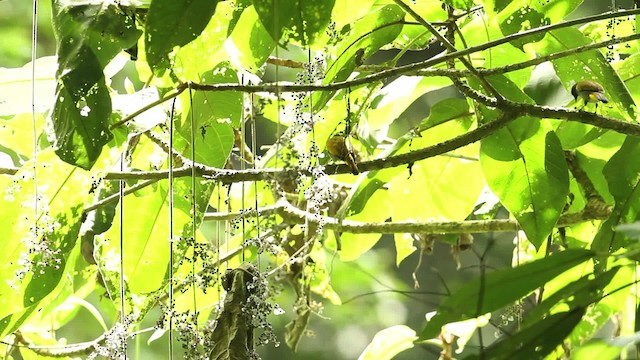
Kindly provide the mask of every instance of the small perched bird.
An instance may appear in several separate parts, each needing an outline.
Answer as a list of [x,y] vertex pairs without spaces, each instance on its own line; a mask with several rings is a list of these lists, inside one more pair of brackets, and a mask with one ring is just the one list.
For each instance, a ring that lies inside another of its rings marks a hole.
[[349,141],[344,136],[340,135],[334,135],[327,140],[326,144],[326,148],[331,156],[335,159],[342,160],[350,167],[352,174],[357,175],[359,174],[359,170],[357,166],[357,160],[358,156]]
[[584,100],[584,104],[581,109],[585,107],[589,103],[594,103],[597,111],[598,102],[608,103],[609,101],[604,94],[604,90],[603,86],[596,82],[591,80],[582,80],[575,83],[571,89],[571,93],[576,101],[579,97]]

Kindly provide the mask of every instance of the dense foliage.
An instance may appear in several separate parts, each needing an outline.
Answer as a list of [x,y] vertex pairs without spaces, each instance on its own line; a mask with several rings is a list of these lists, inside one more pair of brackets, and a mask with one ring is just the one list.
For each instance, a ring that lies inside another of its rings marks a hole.
[[[144,357],[145,349],[162,341],[170,355],[193,359],[256,359],[281,341],[293,351],[305,351],[303,339],[314,322],[323,320],[324,304],[340,305],[343,299],[335,283],[362,286],[364,281],[342,264],[370,261],[382,238],[393,237],[396,266],[411,266],[416,292],[432,289],[438,304],[429,315],[424,307],[409,307],[410,317],[423,324],[394,324],[369,339],[360,359],[416,358],[429,349],[442,359],[556,359],[608,359],[636,354],[630,345],[638,342],[636,288],[640,206],[640,131],[636,101],[640,101],[637,8],[566,20],[582,0],[418,0],[346,0],[126,1],[52,0],[52,19],[58,56],[39,58],[21,68],[0,69],[0,220],[0,252],[6,261],[0,271],[0,329],[7,358],[68,357]],[[474,256],[473,276],[451,288],[424,281],[431,252],[447,243],[459,268]],[[90,313],[101,334],[87,343],[67,345],[61,331],[83,328],[82,313]],[[586,103],[571,96],[571,88],[583,79],[601,83],[608,103]],[[511,232],[501,254],[514,257],[498,270],[487,263],[499,232]],[[387,268],[374,266],[376,282],[389,276]],[[131,339],[151,332],[147,346]],[[333,349],[324,349],[320,358],[335,357]],[[333,314],[350,311],[351,304],[340,307]],[[284,293],[294,299],[278,306]],[[364,290],[377,290],[370,278]],[[287,323],[273,320],[284,312]]]

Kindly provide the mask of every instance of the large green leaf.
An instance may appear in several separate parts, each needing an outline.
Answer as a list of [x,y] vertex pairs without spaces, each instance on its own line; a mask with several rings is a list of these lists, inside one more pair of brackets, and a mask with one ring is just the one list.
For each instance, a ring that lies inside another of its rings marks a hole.
[[140,35],[133,22],[133,18],[127,13],[130,9],[118,6],[114,3],[103,3],[77,2],[66,0],[55,0],[53,4],[54,18],[54,27],[58,49],[58,62],[56,98],[52,117],[55,139],[56,152],[61,159],[71,164],[87,169],[91,168],[100,154],[103,146],[112,138],[108,128],[108,123],[111,113],[111,101],[103,72],[104,68],[117,53],[132,46]]
[[230,56],[236,59],[244,67],[250,71],[255,72],[262,66],[275,48],[276,44],[269,36],[266,29],[258,19],[258,14],[253,6],[249,6],[242,14],[238,20],[238,22],[230,37],[236,49]]
[[[381,238],[381,234],[360,234],[344,233],[340,235],[342,249],[340,252],[340,259],[343,261],[352,261],[358,259],[364,253],[372,248]],[[375,192],[369,199],[365,207],[360,213],[347,217],[350,220],[368,222],[382,222],[390,216],[389,206],[387,197],[380,192]]]
[[[49,109],[51,105],[50,101],[53,97],[56,85],[55,74],[57,66],[56,62],[57,58],[53,56],[38,58],[35,62],[35,77],[32,82],[32,64],[31,62],[20,68],[10,69],[0,68],[0,116],[14,115],[18,114],[31,112],[31,96],[26,96],[31,93],[32,83],[35,93],[35,111],[41,113]],[[3,140],[0,143],[7,144]]]
[[292,39],[299,42],[304,46],[314,43],[315,39],[321,34],[329,23],[335,0],[312,1],[298,0],[253,0],[253,4],[259,16],[260,20],[274,41],[278,42],[282,39],[286,41]]
[[[401,33],[394,41],[393,46],[403,50],[411,49],[414,50],[421,50],[426,48],[434,38],[433,34],[421,24],[412,21],[412,18],[409,14],[406,19],[411,21],[402,29]],[[417,2],[404,2],[408,6],[422,18],[432,23],[437,22],[446,22],[448,17],[446,9],[442,5],[441,0],[424,0]]]
[[[518,0],[512,1],[497,13],[495,13],[496,7],[500,5],[494,0],[490,0],[485,5],[490,17],[496,16],[500,28],[505,36],[528,30],[560,21],[582,3],[582,0],[556,0],[540,2],[533,2],[526,0]],[[544,36],[544,31],[537,34],[516,40],[512,43],[521,49],[527,43],[541,40]]]
[[[513,215],[522,227],[530,241],[538,248],[546,237],[552,230],[561,214],[566,202],[569,188],[568,170],[561,144],[547,121],[529,117],[521,117],[493,133],[481,141],[480,158],[483,172],[490,188],[497,195],[501,202]],[[494,76],[489,79],[491,85],[511,100],[529,103],[533,102],[512,82],[504,76]],[[496,111],[480,108],[487,122],[497,116]],[[478,82],[471,82],[472,86],[479,88]]]
[[[22,113],[5,120],[0,117],[0,152],[3,152],[11,156],[14,164],[19,164],[21,160],[31,157],[33,152],[33,130],[32,115],[29,113]],[[35,118],[36,122],[36,127],[35,131],[39,134],[44,127],[45,121],[42,115],[36,114]]]
[[[325,84],[346,80],[352,73],[355,68],[359,65],[357,60],[365,59],[375,53],[383,46],[389,43],[398,36],[403,26],[401,22],[405,15],[404,11],[396,5],[387,5],[379,9],[370,13],[353,24],[349,33],[339,44],[336,50],[337,57],[335,61],[329,63],[323,82]],[[314,94],[314,100],[313,102],[315,110],[322,109],[335,92],[320,92]]]
[[569,185],[568,171],[561,145],[554,133],[544,129],[540,121],[528,117],[519,119],[482,140],[481,145],[481,165],[489,187],[499,198],[504,206],[514,215],[532,243],[538,248],[553,229],[565,206]]
[[531,311],[526,314],[523,324],[531,324],[542,319],[546,313],[550,312],[551,309],[559,306],[565,309],[567,305],[570,309],[581,308],[585,308],[589,305],[601,299],[603,291],[621,268],[617,267],[606,272],[593,275],[587,275],[571,283],[549,296],[545,298],[543,302],[535,306]]
[[627,88],[635,103],[640,103],[640,53],[635,53],[622,61],[614,63],[613,65],[621,80],[625,82]]
[[[49,149],[39,153],[38,157],[27,163],[14,180],[0,182],[3,195],[3,204],[0,208],[0,217],[4,222],[4,226],[0,227],[0,251],[5,259],[5,264],[0,271],[0,277],[6,281],[0,282],[0,319],[36,305],[57,287],[67,269],[67,262],[78,237],[84,207],[88,199],[88,193],[91,183],[90,178],[83,171],[63,162]],[[38,220],[34,216],[34,182],[32,168],[36,159],[39,190]],[[47,180],[47,187],[42,186],[40,181]],[[32,267],[28,268],[24,267],[30,260]],[[20,275],[25,269],[29,271]]]
[[603,170],[609,186],[609,190],[615,199],[615,206],[609,218],[603,223],[592,244],[592,249],[599,251],[614,251],[626,245],[627,239],[623,233],[613,231],[616,225],[624,223],[631,223],[639,219],[640,209],[640,179],[637,177],[640,172],[640,165],[637,160],[640,155],[640,139],[633,137],[627,137],[621,148],[609,161],[605,166]]
[[358,359],[359,360],[390,360],[397,354],[414,346],[413,342],[416,338],[415,331],[403,325],[397,325],[379,331],[365,349]]
[[[609,62],[600,51],[594,50],[593,51],[577,53],[573,55],[556,59],[551,61],[559,78],[568,90],[575,82],[585,79],[595,80],[602,84],[613,107],[603,107],[602,111],[614,117],[624,118],[630,121],[636,121],[636,105],[625,84]],[[542,56],[566,50],[572,49],[592,43],[590,38],[582,34],[579,30],[572,28],[564,28],[547,32],[543,40],[535,44],[535,50],[538,56]]]
[[463,358],[466,360],[485,359],[500,360],[523,359],[533,360],[538,359],[542,360],[558,346],[571,332],[576,325],[581,319],[585,311],[585,308],[577,308],[567,312],[563,312],[552,315],[532,325],[501,341],[495,342],[485,349],[482,356],[476,355]]
[[[55,139],[56,152],[62,160],[87,170],[91,168],[101,153],[103,146],[111,140],[112,135],[108,128],[108,122],[111,111],[111,99],[98,60],[89,47],[82,47],[72,51],[66,52],[66,45],[75,46],[71,43],[61,44],[60,53],[74,54],[78,59],[82,59],[73,70],[59,75],[59,83],[56,95],[57,99],[53,111],[52,117]],[[67,66],[66,62],[60,65]],[[80,60],[69,60],[73,62]]]
[[[412,130],[403,136],[397,139],[395,143],[376,156],[378,158],[385,158],[397,154],[410,151],[414,148],[408,144],[416,139],[416,147],[428,146],[457,135],[460,126],[464,127],[466,132],[469,128],[469,107],[467,101],[460,99],[452,98],[441,101],[433,105],[429,114],[417,127],[419,132],[425,132],[426,142],[415,138],[415,131]],[[357,188],[353,190],[354,194],[351,199],[346,213],[351,214],[360,212],[371,195],[395,176],[405,170],[397,169],[385,169],[381,171],[376,170],[368,172],[366,179],[357,183]],[[430,128],[455,119],[460,122],[459,126],[449,127],[444,132],[441,128],[437,133],[437,137],[432,133],[426,133]],[[378,109],[391,117],[399,115],[400,110],[391,104],[381,106],[388,109]],[[476,156],[477,153],[470,152],[469,156]],[[463,151],[468,153],[468,149]]]
[[[201,75],[213,68],[224,58],[225,42],[227,39],[231,20],[230,17],[235,10],[233,3],[224,1],[218,3],[215,9],[215,12],[206,26],[198,36],[192,41],[178,49],[175,55],[174,67],[172,69],[175,75],[183,81],[189,80],[199,82]],[[239,49],[240,52],[244,52],[244,49]],[[248,37],[245,42],[249,42]]]
[[169,54],[177,47],[186,45],[200,35],[210,21],[219,0],[185,0],[181,1],[167,0],[153,0],[147,15],[145,30],[145,48],[147,61],[150,67],[156,74],[160,74],[170,67]]
[[378,128],[388,125],[395,120],[418,98],[428,92],[440,89],[447,86],[451,85],[451,80],[445,77],[431,77],[427,78],[415,77],[401,76],[388,84],[377,93],[373,101],[375,105],[368,109],[367,123],[372,128]]
[[[191,159],[191,147],[195,147],[195,160],[200,163],[216,167],[223,167],[229,155],[234,144],[234,136],[233,127],[239,127],[243,111],[243,97],[241,93],[232,91],[218,92],[194,91],[192,100],[189,100],[189,92],[184,93],[180,99],[186,104],[192,104],[192,108],[184,107],[189,110],[182,119],[180,124],[176,128],[177,134],[175,147],[187,157]],[[224,83],[238,83],[238,77],[235,71],[231,69],[229,63],[221,63],[211,70],[202,75],[201,81],[211,84]],[[192,123],[195,128],[192,134]],[[191,138],[194,133],[196,138]]]
[[472,280],[456,291],[440,305],[435,316],[426,324],[420,336],[422,340],[433,338],[438,335],[442,326],[448,323],[473,318],[498,309],[525,296],[534,290],[565,271],[594,257],[594,253],[588,250],[572,249],[511,269],[502,269]]

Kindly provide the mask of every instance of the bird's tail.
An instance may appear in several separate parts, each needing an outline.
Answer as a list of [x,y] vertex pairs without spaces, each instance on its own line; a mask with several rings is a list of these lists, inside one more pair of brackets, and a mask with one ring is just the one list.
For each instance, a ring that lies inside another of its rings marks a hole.
[[607,97],[603,94],[598,92],[598,93],[595,94],[598,100],[604,103],[608,103],[609,101]]

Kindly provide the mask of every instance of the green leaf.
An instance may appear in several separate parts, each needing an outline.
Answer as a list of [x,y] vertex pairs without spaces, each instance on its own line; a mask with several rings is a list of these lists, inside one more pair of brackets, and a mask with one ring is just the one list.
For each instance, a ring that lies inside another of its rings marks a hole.
[[[122,200],[122,206],[117,207],[112,226],[99,239],[104,239],[101,246],[97,248],[99,257],[104,261],[106,273],[116,275],[120,272],[119,261],[121,249],[120,244],[121,234],[119,229],[127,229],[122,239],[124,275],[127,279],[127,291],[135,294],[148,293],[159,289],[165,284],[169,274],[178,270],[169,268],[170,255],[169,228],[171,223],[174,230],[173,235],[175,241],[183,245],[174,249],[174,265],[183,262],[184,252],[189,248],[186,244],[194,235],[192,230],[194,220],[196,229],[201,225],[203,213],[208,204],[212,190],[212,184],[200,178],[194,179],[195,189],[191,178],[174,178],[173,189],[172,219],[169,218],[170,212],[168,193],[168,184],[165,180],[126,197]],[[147,138],[142,138],[132,157],[131,167],[143,169],[150,166],[151,159],[157,157],[157,146]],[[196,215],[193,214],[192,195],[195,195]],[[110,282],[118,278],[111,276],[105,280]],[[212,154],[209,159],[220,156],[220,154]],[[191,154],[188,148],[185,154]],[[179,136],[176,130],[176,141]],[[192,264],[184,264],[190,268]],[[166,162],[162,168],[167,167]]]
[[304,46],[314,43],[319,34],[321,34],[329,23],[335,0],[312,1],[298,0],[253,0],[253,4],[264,27],[271,36],[274,41],[278,42],[282,39],[285,43],[292,39],[299,42]]
[[[4,68],[0,68],[0,116],[14,115],[18,114],[31,112],[31,96],[26,96],[26,94],[31,94],[32,82],[32,63],[30,62],[23,67],[10,69]],[[42,113],[49,109],[51,105],[50,100],[54,97],[56,84],[55,77],[55,73],[57,68],[56,57],[52,56],[39,58],[35,60],[35,77],[33,85],[35,92],[35,112]],[[9,144],[5,141],[0,141],[0,143]],[[21,143],[20,140],[15,143]]]
[[[358,57],[365,59],[375,53],[383,46],[393,41],[401,31],[403,26],[401,22],[405,15],[404,11],[397,5],[387,5],[379,9],[370,13],[353,24],[349,33],[339,44],[336,50],[337,57],[335,61],[329,64],[322,84],[327,84],[346,80],[357,66],[356,59]],[[315,110],[322,109],[336,91],[315,92],[313,102]]]
[[77,2],[66,0],[55,0],[53,4],[53,20],[57,43],[59,65],[57,75],[58,81],[52,119],[55,139],[56,152],[62,160],[85,169],[90,169],[100,154],[103,147],[112,137],[107,125],[111,115],[111,101],[103,72],[103,68],[110,62],[117,53],[134,45],[141,32],[136,29],[132,16],[128,13],[133,9],[111,3],[101,3],[97,4]]
[[577,308],[571,311],[559,313],[550,316],[520,331],[504,340],[493,343],[483,351],[483,356],[476,355],[465,357],[465,360],[486,359],[498,360],[525,359],[543,359],[557,347],[571,332],[576,325],[581,319],[585,311],[584,308]]
[[620,336],[613,339],[594,339],[572,352],[572,360],[590,360],[594,359],[603,360],[611,360],[618,359],[619,354],[630,345],[640,343],[640,332],[636,332],[630,336]]
[[[232,127],[239,127],[243,110],[243,98],[241,93],[232,91],[218,92],[194,91],[192,101],[188,99],[190,93],[186,92],[180,97],[183,102],[192,106],[182,119],[181,124],[176,126],[177,134],[175,147],[187,157],[191,159],[191,147],[195,146],[195,160],[200,163],[211,166],[220,168],[224,166],[234,144],[234,133]],[[228,63],[221,63],[211,70],[202,75],[201,81],[208,84],[229,83],[238,83],[237,73],[232,69]],[[192,124],[196,125],[192,134]]]
[[[477,157],[479,149],[478,144],[470,144],[449,154],[430,158],[417,162],[411,166],[411,171],[404,171],[389,182],[389,194],[391,201],[392,217],[394,221],[440,221],[444,220],[459,221],[465,220],[473,210],[477,199],[485,184],[484,178],[479,175],[481,170],[479,161],[468,160]],[[411,147],[422,148],[436,144],[469,131],[471,124],[471,119],[467,118],[460,121],[453,121],[437,126],[425,131],[421,137],[413,139]],[[406,206],[413,203],[421,206]],[[434,116],[434,121],[439,116]],[[447,119],[446,115],[441,119]]]
[[[89,47],[99,61],[101,69],[105,67],[118,53],[135,45],[142,32],[136,28],[135,23],[134,8],[111,2],[106,2],[66,0],[54,0],[53,5],[53,24],[58,46],[59,72],[65,72],[73,69],[67,62],[75,56],[72,52],[62,51],[61,44],[65,44],[68,50],[75,50],[75,47]],[[82,58],[77,58],[72,64],[80,67]]]
[[[451,80],[444,77],[431,77],[427,78],[400,76],[380,90],[376,95],[374,99],[375,106],[368,109],[367,121],[369,126],[375,129],[389,124],[395,120],[417,99],[426,93],[451,85]],[[432,110],[431,114],[438,114],[438,112]],[[462,99],[454,99],[460,101]],[[380,99],[380,101],[375,100]]]
[[396,355],[403,351],[414,347],[413,343],[416,339],[416,334],[414,330],[404,325],[397,325],[379,331],[365,349],[358,359],[359,360],[390,360]]
[[244,67],[250,71],[257,72],[264,63],[275,48],[276,44],[269,36],[266,29],[258,19],[258,14],[253,6],[249,6],[241,15],[235,28],[230,37],[237,50],[230,54],[232,58],[234,58]]
[[[491,0],[486,5],[488,12],[491,17],[497,15],[497,20],[504,36],[505,36],[528,30],[560,21],[582,3],[582,0],[553,0],[541,2],[533,2],[526,0],[518,0],[512,1],[506,6],[500,10],[498,14],[495,14],[496,6],[502,7],[503,4],[496,4],[497,1]],[[523,46],[528,43],[540,41],[546,33],[542,32],[537,34],[513,41],[512,44],[522,50]]]
[[568,171],[561,144],[556,135],[543,128],[544,123],[537,119],[526,117],[518,119],[482,140],[480,156],[482,168],[490,188],[500,199],[503,204],[516,218],[532,244],[539,248],[546,237],[550,234],[562,212],[565,205],[569,187]]
[[[139,196],[128,196],[123,199],[123,206],[118,208],[111,228],[102,235],[106,239],[112,239],[99,249],[99,258],[106,262],[115,261],[120,257],[120,247],[119,240],[121,227],[127,230],[122,240],[123,248],[123,260],[124,275],[127,279],[128,290],[134,293],[143,293],[157,290],[161,285],[165,277],[169,261],[169,210],[165,203],[167,192],[166,185],[157,187],[156,191]],[[188,216],[180,211],[175,211],[172,221],[179,228],[188,221]],[[118,272],[118,267],[107,267],[103,270]],[[120,208],[124,208],[123,223],[120,222]]]
[[[407,49],[416,50],[422,50],[428,47],[430,42],[434,39],[433,34],[421,24],[413,22],[413,18],[408,14],[406,19],[412,22],[403,27],[400,35],[393,41],[393,47],[403,50],[399,55],[403,54]],[[418,2],[412,1],[403,2],[424,19],[432,23],[437,22],[443,22],[447,21],[448,15],[446,10],[442,5],[441,0],[422,0]],[[352,6],[353,2],[351,2],[350,7],[349,12]]]
[[624,233],[613,231],[618,224],[629,223],[633,223],[639,219],[640,209],[640,180],[637,175],[640,171],[640,164],[636,161],[640,155],[640,139],[628,136],[619,151],[613,156],[605,166],[603,172],[607,180],[609,186],[609,190],[615,199],[615,206],[610,216],[601,226],[592,243],[592,249],[599,251],[614,251],[624,246],[627,242]]
[[54,128],[56,153],[64,162],[89,170],[93,165],[101,153],[103,146],[111,140],[112,135],[108,128],[108,122],[111,112],[111,100],[98,59],[88,47],[77,48],[73,51],[67,51],[66,45],[74,46],[71,42],[61,45],[59,53],[74,54],[77,59],[69,59],[73,64],[61,60],[61,66],[74,69],[70,71],[59,75],[59,81],[56,95],[57,100],[54,106],[52,119]]
[[[550,124],[546,121],[530,117],[521,117],[493,133],[481,141],[480,160],[483,172],[490,188],[497,195],[501,202],[519,222],[530,241],[538,248],[554,227],[564,208],[569,189],[569,181],[568,170],[561,144],[556,135],[552,132]],[[512,82],[504,76],[494,76],[487,79],[495,88],[511,100],[529,103],[533,102]],[[481,108],[486,122],[495,119],[497,115],[494,110]],[[479,88],[478,82],[471,82],[472,86]]]
[[[14,164],[19,164],[21,160],[31,157],[33,153],[33,134],[32,115],[29,113],[21,113],[6,120],[0,117],[0,151],[12,156]],[[36,131],[39,135],[44,127],[45,121],[42,115],[36,114]]]
[[613,64],[616,71],[626,86],[635,102],[640,104],[640,54],[636,53],[621,61]]
[[[562,81],[566,89],[570,89],[575,82],[585,79],[594,80],[602,84],[613,107],[602,107],[602,113],[619,118],[624,118],[630,121],[636,121],[636,105],[625,84],[612,66],[599,50],[579,53],[551,61],[558,76]],[[575,28],[565,28],[547,32],[543,40],[534,45],[537,55],[542,56],[591,44],[592,40]]]
[[567,306],[571,309],[579,308],[587,308],[587,306],[601,299],[605,287],[609,284],[621,268],[616,267],[611,270],[593,275],[587,275],[569,284],[551,295],[547,297],[543,301],[528,312],[524,320],[523,324],[531,324],[542,319],[553,307],[560,306]]
[[145,29],[145,48],[147,61],[154,73],[160,74],[170,67],[169,55],[175,47],[184,46],[200,35],[210,21],[219,0],[185,0],[181,1],[167,0],[153,0],[147,15]]
[[451,6],[456,9],[463,10],[468,10],[474,5],[474,1],[472,0],[444,0],[444,4],[445,3]]
[[563,121],[558,126],[555,131],[565,150],[572,150],[590,142],[598,138],[608,131],[606,130],[595,126],[572,121]]
[[[177,66],[171,68],[175,75],[183,81],[189,80],[196,81],[200,81],[200,76],[213,68],[221,62],[221,58],[226,56],[224,46],[229,35],[230,17],[235,10],[233,3],[224,1],[218,3],[215,9],[215,12],[206,26],[198,36],[192,41],[178,49],[176,53],[174,62]],[[249,43],[249,38],[245,38],[245,43]],[[239,50],[244,53],[244,48]]]
[[624,233],[627,237],[634,239],[639,239],[640,237],[640,222],[637,221],[632,223],[626,224],[622,224],[615,227],[615,231]]
[[[381,234],[362,234],[344,233],[340,235],[342,248],[340,252],[340,259],[343,261],[352,261],[357,259],[364,253],[373,247],[381,239]],[[348,217],[349,220],[371,222],[381,222],[389,218],[389,204],[386,196],[380,192],[376,192],[369,199],[363,211]]]
[[430,110],[429,116],[423,120],[421,122],[417,127],[419,132],[422,132],[439,125],[452,120],[457,120],[464,123],[468,120],[471,114],[469,108],[469,106],[466,100],[455,98],[447,98],[434,104]]
[[349,0],[335,0],[335,2],[331,17],[331,21],[336,22],[336,30],[340,31],[344,26],[352,24],[359,19],[367,15],[374,7],[377,1],[378,0],[360,0],[356,2]]
[[498,309],[523,297],[565,271],[594,257],[594,253],[588,250],[572,249],[511,269],[502,269],[472,280],[456,291],[440,305],[435,316],[425,326],[420,336],[421,340],[429,339],[438,335],[442,326],[449,323],[472,318]]
[[[0,269],[0,275],[5,281],[0,282],[0,318],[22,311],[39,303],[59,285],[64,273],[70,271],[67,267],[72,251],[76,246],[84,207],[88,199],[87,195],[91,184],[90,178],[85,172],[61,161],[50,148],[39,152],[37,159],[33,159],[25,165],[18,175],[16,184],[8,177],[6,182],[0,182],[0,189],[4,195],[0,213],[5,225],[0,228],[0,252],[5,257],[6,265]],[[37,173],[39,181],[47,180],[47,187],[39,186],[39,218],[37,223],[33,212],[34,197],[33,160],[37,165]],[[34,264],[29,268],[23,267],[30,262]],[[18,275],[28,269],[22,277]],[[46,207],[46,215],[42,212]],[[37,233],[33,230],[37,225]]]

